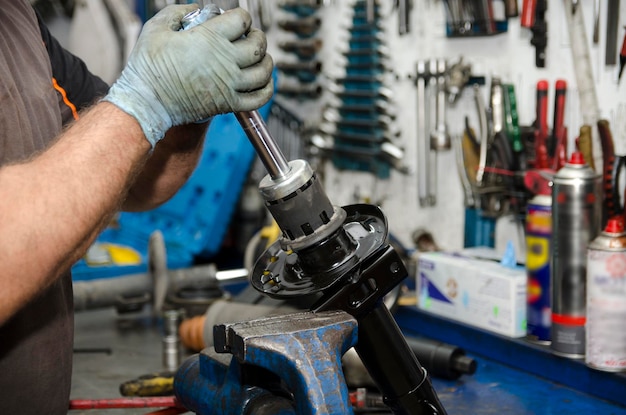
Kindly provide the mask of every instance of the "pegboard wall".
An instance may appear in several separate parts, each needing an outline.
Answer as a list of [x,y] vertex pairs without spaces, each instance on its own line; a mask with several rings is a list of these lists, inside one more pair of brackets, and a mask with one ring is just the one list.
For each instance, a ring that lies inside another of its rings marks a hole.
[[[565,118],[570,152],[583,122],[564,7],[572,5],[571,0],[550,1],[545,15],[548,26],[548,38],[545,68],[535,66],[535,48],[531,44],[532,31],[521,26],[519,17],[508,19],[506,32],[485,37],[451,38],[446,36],[446,12],[443,0],[414,0],[409,23],[410,31],[402,36],[398,30],[399,15],[391,0],[379,0],[379,4],[390,76],[386,84],[391,90],[396,125],[401,132],[396,142],[404,148],[403,162],[409,170],[406,174],[393,169],[390,177],[383,179],[366,172],[339,170],[330,163],[323,165],[325,186],[333,204],[342,205],[365,201],[379,204],[387,215],[391,232],[405,245],[413,247],[411,235],[415,230],[424,229],[432,233],[438,245],[446,250],[463,248],[464,212],[463,193],[453,150],[438,152],[436,167],[436,205],[429,207],[420,206],[418,200],[417,153],[417,96],[415,84],[416,61],[437,58],[453,63],[461,59],[471,65],[472,76],[485,77],[486,83],[481,89],[487,103],[490,80],[495,77],[515,86],[520,126],[531,126],[535,119],[536,82],[544,78],[550,84],[548,121],[552,124],[555,80],[564,79],[568,84]],[[318,55],[323,67],[319,79],[323,92],[319,99],[301,100],[285,97],[277,97],[310,124],[319,124],[325,104],[333,99],[333,80],[343,76],[343,53],[347,48],[355,1],[331,0],[317,12],[323,23],[316,36],[324,43]],[[583,13],[594,81],[601,117],[608,120],[612,128],[617,154],[626,154],[626,80],[617,83],[618,65],[608,66],[604,65],[608,1],[600,1],[598,44],[594,44],[591,37],[594,15],[594,1],[584,0],[579,2],[579,12]],[[453,140],[462,136],[465,116],[475,119],[476,110],[472,88],[465,88],[456,104],[447,108],[447,124]],[[291,61],[294,57],[277,47],[278,43],[295,37],[278,27],[279,20],[291,17],[274,2],[265,2],[272,7],[272,25],[266,28],[270,52],[276,62]],[[497,220],[496,247],[501,252],[508,241],[514,242],[519,260],[524,258],[522,228],[512,218],[505,216]],[[618,48],[621,44],[626,22],[626,2],[622,1],[619,13]],[[495,8],[500,7],[498,0],[492,2]],[[521,0],[518,9],[522,11]]]
[[[570,152],[583,120],[573,61],[565,7],[571,7],[572,0],[549,0],[546,15],[548,37],[545,68],[535,66],[535,48],[531,45],[532,31],[521,26],[520,17],[508,18],[506,32],[486,37],[452,38],[446,36],[446,0],[412,0],[413,7],[409,17],[409,33],[399,35],[399,13],[393,0],[378,0],[386,64],[385,85],[389,90],[393,105],[390,109],[394,116],[393,127],[401,132],[394,142],[404,150],[401,162],[407,168],[405,173],[392,169],[388,178],[382,178],[370,173],[337,169],[330,161],[318,167],[333,204],[344,205],[365,201],[379,204],[387,215],[391,232],[407,247],[413,246],[411,235],[415,230],[424,229],[432,233],[441,249],[458,249],[464,246],[464,196],[453,150],[438,151],[436,164],[430,167],[436,174],[436,205],[429,207],[420,206],[418,199],[418,181],[416,64],[419,60],[444,59],[450,64],[461,59],[471,65],[472,75],[486,79],[480,90],[487,103],[490,82],[494,76],[515,87],[520,126],[531,126],[535,120],[536,82],[545,78],[549,83],[548,121],[552,124],[555,80],[564,79],[568,84],[565,118]],[[333,93],[334,81],[345,74],[344,64],[356,0],[319,0],[324,4],[316,13],[322,24],[314,36],[322,42],[316,57],[321,63],[321,72],[317,77],[322,95],[314,99],[295,99],[278,95],[276,100],[307,124],[315,127],[320,125],[325,106],[335,98]],[[599,37],[597,45],[592,40],[595,0],[578,0],[579,10],[583,15],[594,86],[598,103],[599,117],[607,119],[611,126],[617,154],[626,154],[626,73],[620,85],[617,81],[619,65],[605,66],[606,29],[609,0],[599,0]],[[262,8],[264,30],[268,38],[268,48],[276,64],[295,61],[294,55],[280,48],[279,43],[297,39],[296,35],[280,27],[281,20],[294,18],[293,14],[280,7],[282,1],[264,0],[243,0],[239,3],[256,17]],[[473,88],[465,88],[456,104],[447,108],[447,125],[453,141],[462,136],[465,116],[477,127]],[[497,221],[496,248],[501,251],[509,240],[513,242],[520,260],[525,257],[522,229],[512,218],[504,216]],[[74,17],[73,27],[86,20],[89,27],[96,27],[92,20],[104,18],[95,6],[100,0],[82,0],[79,12]],[[103,41],[102,30],[78,30],[70,33],[69,43],[76,42],[92,45]],[[617,47],[621,46],[626,20],[626,1],[622,0],[619,9],[610,12],[619,15]],[[100,53],[91,57],[79,53],[92,69],[111,62]],[[491,0],[496,13],[502,13],[503,1]],[[290,76],[281,76],[278,83],[286,85],[294,82]],[[599,145],[595,139],[595,156],[600,157]],[[164,1],[160,3],[183,3],[188,1]],[[522,12],[522,0],[518,0],[518,11]],[[255,26],[261,27],[261,19],[255,19]]]

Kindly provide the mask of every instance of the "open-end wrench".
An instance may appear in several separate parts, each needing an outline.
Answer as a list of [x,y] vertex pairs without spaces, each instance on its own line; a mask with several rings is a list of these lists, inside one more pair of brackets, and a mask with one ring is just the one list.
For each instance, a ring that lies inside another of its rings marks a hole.
[[417,107],[417,174],[418,184],[418,199],[421,207],[433,206],[433,200],[431,200],[430,181],[431,168],[430,157],[431,150],[427,124],[427,84],[428,80],[427,63],[426,61],[421,60],[417,62],[416,69]]

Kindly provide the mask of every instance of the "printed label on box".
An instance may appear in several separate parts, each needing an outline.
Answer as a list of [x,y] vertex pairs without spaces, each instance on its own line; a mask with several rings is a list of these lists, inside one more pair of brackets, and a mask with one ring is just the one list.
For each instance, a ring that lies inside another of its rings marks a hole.
[[417,277],[418,301],[419,308],[442,316],[511,337],[523,337],[526,333],[526,271],[522,268],[507,268],[496,262],[444,253],[427,253],[420,258]]

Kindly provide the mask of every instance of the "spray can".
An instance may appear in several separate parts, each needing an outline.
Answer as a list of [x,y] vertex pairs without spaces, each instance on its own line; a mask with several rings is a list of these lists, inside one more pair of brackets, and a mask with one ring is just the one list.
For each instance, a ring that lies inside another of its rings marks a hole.
[[550,271],[552,223],[552,197],[548,194],[538,194],[528,202],[527,209],[525,230],[526,250],[526,267],[528,279],[527,292],[527,339],[535,343],[546,344],[550,343],[551,316]]
[[626,234],[623,221],[619,219],[610,219],[604,231],[589,245],[587,261],[587,301],[586,350],[585,362],[590,367],[605,371],[619,371],[626,370],[626,332],[623,325],[626,320]]
[[569,162],[554,175],[552,189],[552,217],[553,221],[552,232],[551,288],[552,294],[551,349],[555,354],[572,358],[584,358],[585,352],[587,250],[588,245],[600,232],[602,213],[601,205],[602,199],[602,177],[591,169],[580,152],[574,152]]

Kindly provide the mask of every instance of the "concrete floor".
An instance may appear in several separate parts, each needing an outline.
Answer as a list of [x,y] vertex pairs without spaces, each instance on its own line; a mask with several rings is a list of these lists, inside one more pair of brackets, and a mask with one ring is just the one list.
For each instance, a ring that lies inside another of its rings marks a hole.
[[[164,370],[162,363],[162,328],[158,321],[151,316],[149,310],[138,313],[119,316],[113,308],[98,310],[78,312],[75,318],[75,346],[73,376],[71,399],[103,399],[120,398],[119,386],[124,382],[134,379],[140,376]],[[77,410],[68,411],[72,415],[96,415],[145,414],[151,412],[151,408],[137,409]]]

